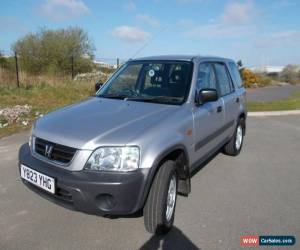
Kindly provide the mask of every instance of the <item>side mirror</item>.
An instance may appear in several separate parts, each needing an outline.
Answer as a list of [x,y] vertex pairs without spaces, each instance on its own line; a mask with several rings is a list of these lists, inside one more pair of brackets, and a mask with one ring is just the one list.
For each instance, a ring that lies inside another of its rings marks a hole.
[[101,82],[96,82],[95,87],[95,91],[97,92],[103,85],[103,83]]
[[218,94],[216,89],[203,89],[199,90],[196,90],[195,98],[195,102],[197,105],[201,105],[207,102],[211,102],[219,100],[218,99]]

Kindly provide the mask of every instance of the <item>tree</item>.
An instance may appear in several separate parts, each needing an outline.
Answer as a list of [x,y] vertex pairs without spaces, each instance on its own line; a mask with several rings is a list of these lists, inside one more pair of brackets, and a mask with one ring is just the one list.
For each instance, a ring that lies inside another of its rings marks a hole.
[[83,29],[76,27],[70,27],[66,29],[53,30],[42,28],[38,32],[25,35],[25,36],[17,41],[11,48],[18,53],[20,64],[22,69],[32,74],[49,73],[61,74],[66,73],[70,73],[71,69],[71,61],[73,56],[75,71],[78,72],[88,71],[92,69],[92,62],[94,47],[88,35]]
[[285,66],[280,75],[281,79],[286,82],[294,84],[296,83],[300,83],[299,70],[299,66],[294,64],[290,64],[286,66]]

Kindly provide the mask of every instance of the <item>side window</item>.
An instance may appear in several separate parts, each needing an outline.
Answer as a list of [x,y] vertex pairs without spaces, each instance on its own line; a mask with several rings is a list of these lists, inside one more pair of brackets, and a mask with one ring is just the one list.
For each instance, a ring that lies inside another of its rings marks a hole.
[[232,92],[231,81],[228,75],[225,64],[221,63],[215,63],[214,65],[216,73],[216,76],[218,80],[221,96],[227,95],[228,94]]
[[210,63],[201,63],[199,66],[198,70],[197,81],[197,88],[200,89],[208,88],[217,89],[216,85],[216,81],[213,69]]
[[235,63],[231,62],[229,62],[229,66],[232,74],[232,76],[235,82],[239,88],[242,87],[242,81],[239,70],[238,69]]

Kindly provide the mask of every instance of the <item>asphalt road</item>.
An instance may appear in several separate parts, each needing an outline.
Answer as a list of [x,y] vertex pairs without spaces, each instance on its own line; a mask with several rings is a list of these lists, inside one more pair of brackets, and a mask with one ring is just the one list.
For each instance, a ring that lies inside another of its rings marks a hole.
[[300,116],[283,116],[285,117],[248,118],[248,129],[243,150],[239,156],[235,158],[219,154],[214,158],[195,175],[192,180],[192,193],[188,198],[180,197],[178,201],[175,222],[175,227],[166,237],[158,237],[152,236],[145,231],[142,217],[110,219],[67,210],[40,197],[23,186],[19,178],[17,167],[17,151],[20,145],[27,140],[27,134],[18,134],[0,140],[0,249],[141,249],[240,249],[240,235],[294,235],[298,241],[297,246],[282,249],[300,249],[300,128]]
[[268,102],[275,101],[287,98],[292,94],[295,92],[300,91],[300,84],[296,85],[276,86],[272,86],[261,88],[251,89],[247,89],[247,98],[249,101],[260,102]]

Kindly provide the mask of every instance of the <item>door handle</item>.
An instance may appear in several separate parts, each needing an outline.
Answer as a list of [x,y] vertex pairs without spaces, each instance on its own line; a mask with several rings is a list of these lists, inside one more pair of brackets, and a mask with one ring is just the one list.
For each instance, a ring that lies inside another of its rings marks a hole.
[[236,103],[239,103],[240,100],[238,96],[236,99]]
[[218,106],[217,109],[218,114],[219,113],[222,112],[222,106]]

